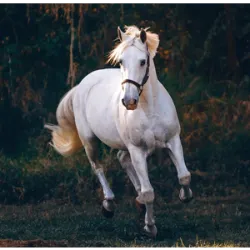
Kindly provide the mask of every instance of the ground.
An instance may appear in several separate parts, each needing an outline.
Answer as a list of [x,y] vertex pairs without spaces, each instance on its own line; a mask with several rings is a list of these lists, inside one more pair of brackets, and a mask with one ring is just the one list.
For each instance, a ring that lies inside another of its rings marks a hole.
[[113,219],[107,219],[102,216],[100,206],[100,202],[96,201],[87,204],[75,205],[68,202],[57,200],[52,200],[37,204],[27,204],[18,206],[14,205],[0,205],[0,247],[5,246],[20,246],[24,247],[33,246],[47,247],[51,246],[58,247],[68,246],[73,247],[130,247],[143,246],[147,247],[156,246],[160,247],[185,246],[191,246],[250,247],[250,195],[240,196],[235,195],[230,197],[220,197],[204,198],[198,197],[189,204],[182,204],[176,199],[169,203],[165,203],[156,199],[155,206],[156,221],[158,229],[158,235],[156,239],[150,239],[142,234],[143,221],[135,207],[133,197],[122,197],[125,199],[117,201],[115,215]]

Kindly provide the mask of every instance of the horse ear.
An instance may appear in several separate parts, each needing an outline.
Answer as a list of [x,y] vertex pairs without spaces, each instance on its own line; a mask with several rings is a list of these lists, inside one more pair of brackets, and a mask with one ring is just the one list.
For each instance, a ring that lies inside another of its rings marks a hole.
[[143,44],[144,42],[145,44],[145,42],[147,38],[146,31],[143,29],[142,28],[140,34],[140,38]]
[[125,41],[125,33],[121,30],[119,26],[118,25],[117,31],[119,40],[122,42],[124,39]]

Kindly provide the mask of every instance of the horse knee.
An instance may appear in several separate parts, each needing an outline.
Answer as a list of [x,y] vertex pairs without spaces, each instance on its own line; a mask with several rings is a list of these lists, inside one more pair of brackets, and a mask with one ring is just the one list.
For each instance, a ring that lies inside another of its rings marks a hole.
[[151,203],[153,202],[155,197],[154,192],[154,191],[155,190],[151,189],[146,191],[141,191],[138,197],[137,198],[138,202],[143,203],[141,204]]

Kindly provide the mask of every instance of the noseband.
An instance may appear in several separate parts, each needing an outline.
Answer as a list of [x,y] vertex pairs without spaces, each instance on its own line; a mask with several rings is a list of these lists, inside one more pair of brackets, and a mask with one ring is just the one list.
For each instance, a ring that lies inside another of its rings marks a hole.
[[149,71],[150,61],[149,54],[148,52],[147,61],[147,66],[145,74],[143,79],[141,83],[142,84],[137,83],[137,82],[130,79],[126,79],[122,81],[121,85],[125,84],[126,83],[130,83],[136,86],[139,91],[139,96],[141,95],[143,88],[143,87],[147,81],[149,77]]

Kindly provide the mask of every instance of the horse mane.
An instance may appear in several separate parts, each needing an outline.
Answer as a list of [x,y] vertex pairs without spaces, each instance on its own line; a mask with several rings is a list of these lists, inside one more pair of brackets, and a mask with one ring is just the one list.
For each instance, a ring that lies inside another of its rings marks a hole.
[[[129,37],[129,39],[127,39],[118,44],[113,50],[109,53],[107,63],[110,63],[114,65],[118,63],[119,57],[126,47],[132,45],[134,40],[139,40],[140,38],[140,31],[138,27],[134,26],[125,26],[125,35]],[[153,58],[155,56],[159,43],[159,36],[156,34],[146,30],[150,29],[148,28],[145,29],[147,37],[146,42],[150,55]]]

